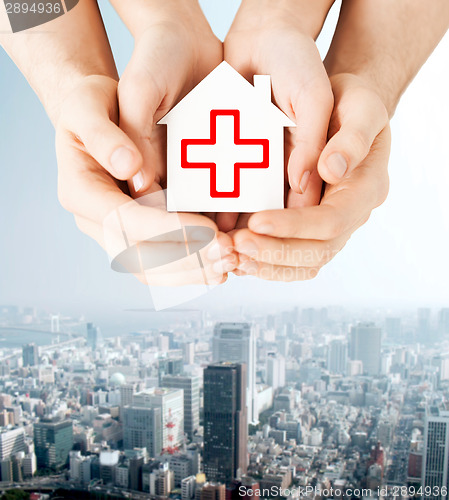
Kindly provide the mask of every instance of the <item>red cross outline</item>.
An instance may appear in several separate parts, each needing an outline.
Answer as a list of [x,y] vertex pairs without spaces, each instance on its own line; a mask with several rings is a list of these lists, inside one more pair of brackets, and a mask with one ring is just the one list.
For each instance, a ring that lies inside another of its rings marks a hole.
[[[210,139],[181,139],[181,168],[210,168],[210,194],[212,198],[238,198],[240,195],[240,170],[243,168],[269,168],[269,139],[241,139],[240,134],[240,110],[211,110],[210,115]],[[187,159],[187,148],[191,145],[215,145],[217,136],[217,116],[232,116],[234,119],[234,145],[258,145],[263,147],[263,158],[262,162],[239,162],[234,164],[234,187],[233,191],[218,192],[217,187],[216,162],[189,162]]]

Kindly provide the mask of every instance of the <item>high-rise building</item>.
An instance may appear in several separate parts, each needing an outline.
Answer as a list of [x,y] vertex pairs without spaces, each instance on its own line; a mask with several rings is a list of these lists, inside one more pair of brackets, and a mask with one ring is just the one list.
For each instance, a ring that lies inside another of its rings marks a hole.
[[124,446],[125,450],[131,450],[135,448],[146,448],[150,456],[153,457],[160,455],[162,448],[162,420],[160,408],[155,408],[132,406],[126,406],[123,410],[123,428]]
[[[449,478],[448,474],[449,468],[449,412],[440,410],[439,408],[433,407],[427,409],[424,430],[424,454],[422,464],[422,484],[423,488],[430,486],[432,489],[432,494],[425,497],[433,500],[447,498],[447,496],[442,494],[442,487],[449,488]],[[434,495],[439,489],[440,494]]]
[[219,323],[215,326],[213,340],[213,362],[220,362],[245,363],[247,372],[247,389],[246,400],[248,411],[248,422],[256,424],[258,420],[256,381],[256,334],[254,326],[249,323]]
[[391,339],[399,339],[402,333],[402,325],[401,318],[399,317],[387,317],[385,320],[385,329],[387,337]]
[[184,433],[192,440],[194,432],[198,429],[199,425],[200,395],[199,384],[200,386],[200,380],[198,376],[176,376],[168,375],[163,377],[161,387],[182,389],[184,394]]
[[246,365],[226,362],[211,364],[204,371],[204,452],[203,457],[204,471],[208,480],[229,483],[234,479],[239,477],[247,471],[247,410],[245,398],[246,394]]
[[25,443],[25,433],[23,427],[11,428],[13,429],[3,428],[0,429],[0,461],[10,458],[14,454],[25,451],[26,448]]
[[22,350],[23,366],[25,367],[38,365],[38,361],[39,357],[38,352],[38,346],[33,343],[23,345]]
[[431,308],[419,308],[417,312],[417,334],[419,342],[427,343],[431,337]]
[[138,388],[137,384],[131,383],[125,384],[127,383],[120,385],[119,389],[120,393],[120,406],[122,407],[127,406],[132,404],[133,400],[133,395],[136,393]]
[[358,325],[351,328],[350,337],[350,359],[362,361],[363,365],[363,373],[367,375],[379,375],[381,367],[381,329],[373,324],[375,323],[359,323]]
[[273,388],[273,390],[284,387],[285,385],[285,380],[286,368],[285,359],[281,355],[273,353],[269,353],[267,357],[266,369],[267,375],[266,383]]
[[93,350],[97,349],[99,347],[101,340],[101,333],[99,328],[97,327],[92,323],[87,323],[87,345]]
[[72,449],[73,445],[73,428],[72,421],[68,420],[62,421],[42,420],[34,425],[34,442],[38,468],[47,468],[55,470],[59,469],[65,466],[68,461],[69,453]]
[[340,339],[334,339],[329,343],[328,356],[328,360],[327,367],[330,373],[335,374],[343,374],[346,372],[347,362],[347,343]]
[[182,345],[183,352],[183,360],[186,365],[189,365],[194,364],[195,350],[195,346],[194,342],[187,342]]
[[449,334],[449,308],[443,308],[439,311],[438,318],[438,328],[439,334],[445,335]]
[[164,450],[170,447],[178,447],[183,443],[184,437],[184,395],[182,389],[164,388],[150,388],[135,394],[134,393],[132,406],[136,407],[159,408],[161,412],[162,438],[162,446]]

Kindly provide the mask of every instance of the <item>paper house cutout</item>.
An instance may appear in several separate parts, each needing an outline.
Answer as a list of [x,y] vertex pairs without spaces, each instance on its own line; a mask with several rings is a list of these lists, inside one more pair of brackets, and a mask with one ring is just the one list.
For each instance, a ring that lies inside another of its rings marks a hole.
[[169,211],[190,212],[254,212],[270,209],[280,209],[284,207],[284,127],[296,126],[285,114],[271,102],[271,78],[267,75],[254,75],[254,86],[224,61],[201,82],[162,119],[158,123],[167,125],[167,207]]

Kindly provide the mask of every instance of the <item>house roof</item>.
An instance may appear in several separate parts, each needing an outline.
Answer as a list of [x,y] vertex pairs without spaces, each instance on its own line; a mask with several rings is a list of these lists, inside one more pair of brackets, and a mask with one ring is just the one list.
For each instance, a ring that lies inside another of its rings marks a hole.
[[[271,91],[270,76],[266,75],[255,75],[254,79],[255,85],[252,85],[230,65],[226,62],[222,62],[188,94],[159,121],[158,124],[169,124],[171,119],[184,112],[187,107],[192,104],[192,101],[198,101],[199,105],[208,102],[207,107],[212,108],[228,106],[239,107],[239,102],[246,106],[249,105],[257,106],[257,108],[265,107],[264,112],[269,114],[269,120],[284,127],[292,127],[296,126],[294,122],[287,117],[280,109],[271,102]],[[263,91],[267,91],[267,95],[263,95]]]

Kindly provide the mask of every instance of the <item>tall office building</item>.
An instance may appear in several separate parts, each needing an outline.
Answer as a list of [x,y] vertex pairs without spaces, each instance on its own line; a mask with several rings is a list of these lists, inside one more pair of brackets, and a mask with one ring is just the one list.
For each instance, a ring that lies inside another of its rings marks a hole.
[[213,340],[213,362],[220,362],[245,363],[247,370],[247,390],[246,399],[248,411],[248,423],[258,423],[257,395],[256,386],[256,340],[254,327],[249,323],[219,323],[215,326]]
[[284,387],[285,385],[286,366],[284,358],[278,354],[273,353],[269,353],[267,357],[266,370],[267,375],[266,379],[266,383],[273,388],[273,390]]
[[[427,410],[425,422],[424,435],[424,454],[422,464],[422,484],[423,488],[427,486],[436,487],[435,491],[444,487],[449,487],[449,478],[448,474],[449,466],[449,411],[443,411],[435,407],[432,407]],[[445,499],[448,497],[443,495],[429,496],[425,496],[429,499]]]
[[200,395],[199,384],[200,386],[200,380],[198,376],[176,376],[168,375],[163,377],[161,387],[182,389],[184,394],[184,433],[192,440],[194,432],[198,429],[199,425]]
[[417,333],[418,341],[423,343],[427,343],[431,338],[431,308],[418,308],[417,315]]
[[49,468],[55,470],[59,469],[65,466],[68,460],[69,454],[73,446],[73,428],[72,421],[68,420],[62,421],[42,420],[34,425],[34,442],[38,468]]
[[439,334],[445,335],[449,335],[449,308],[443,308],[439,311],[438,316],[438,330]]
[[335,374],[342,374],[346,373],[347,361],[347,344],[344,340],[338,339],[334,339],[329,343],[327,367],[330,373]]
[[358,325],[351,328],[350,337],[350,352],[349,352],[351,360],[355,360],[362,361],[363,365],[363,373],[367,375],[379,375],[381,367],[381,328],[375,326],[374,323],[359,323]]
[[132,404],[133,400],[133,396],[138,390],[138,385],[134,383],[126,383],[121,385],[120,385],[119,389],[120,393],[120,406],[122,407],[127,406]]
[[402,322],[400,317],[387,317],[385,320],[385,329],[387,337],[389,338],[398,340],[401,336],[402,332]]
[[209,481],[216,481],[229,484],[232,480],[239,477],[247,471],[247,410],[245,397],[246,393],[246,365],[226,362],[211,364],[204,371],[204,452],[203,457],[204,471]]
[[33,343],[23,345],[22,350],[23,366],[25,367],[38,365],[38,346]]
[[183,354],[183,360],[185,364],[190,365],[194,363],[195,351],[195,343],[193,342],[187,342],[182,345]]
[[99,328],[97,327],[92,323],[87,323],[87,345],[93,350],[97,349],[99,346],[101,342],[101,333]]
[[184,437],[184,395],[182,389],[164,388],[151,388],[134,394],[132,406],[135,407],[156,408],[160,409],[161,415],[162,437],[162,445],[163,449],[179,446],[183,443]]
[[25,451],[26,448],[25,443],[25,432],[23,427],[11,428],[0,428],[0,462],[9,458],[17,453]]
[[124,446],[125,450],[132,450],[135,448],[146,448],[150,457],[157,457],[162,452],[162,420],[160,408],[152,408],[133,406],[126,406],[123,411],[123,432]]

